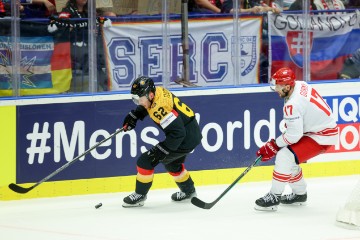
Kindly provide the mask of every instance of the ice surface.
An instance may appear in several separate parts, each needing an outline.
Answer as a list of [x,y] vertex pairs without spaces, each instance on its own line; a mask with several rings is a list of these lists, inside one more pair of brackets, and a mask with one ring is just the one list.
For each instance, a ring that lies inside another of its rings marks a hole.
[[[308,187],[308,206],[279,206],[278,212],[261,212],[254,210],[254,201],[268,192],[271,182],[239,183],[232,189],[210,210],[206,210],[195,207],[190,202],[184,203],[171,202],[170,195],[178,189],[150,190],[145,206],[140,208],[125,208],[121,206],[123,198],[130,193],[124,193],[102,194],[27,200],[7,201],[0,202],[0,240],[136,240],[216,240],[220,239],[229,240],[273,240],[351,240],[360,239],[360,231],[343,229],[335,225],[335,216],[339,207],[345,203],[351,191],[357,183],[359,176],[346,176],[342,177],[320,178],[307,179]],[[202,201],[210,202],[215,200],[229,185],[218,185],[206,187],[197,187],[198,196]],[[95,205],[101,202],[104,205],[100,208],[95,210]]]

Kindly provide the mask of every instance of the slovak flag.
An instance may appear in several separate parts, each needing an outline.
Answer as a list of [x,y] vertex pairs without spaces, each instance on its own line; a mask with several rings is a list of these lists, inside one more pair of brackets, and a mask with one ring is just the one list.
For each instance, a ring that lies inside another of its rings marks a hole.
[[[305,36],[304,36],[302,31],[288,31],[286,35],[286,44],[287,44],[290,57],[294,64],[301,68],[303,67],[304,51],[304,42]],[[313,40],[313,33],[309,31],[309,46],[311,52]]]
[[305,46],[306,40],[310,57],[310,79],[305,80],[332,80],[338,78],[338,74],[341,70],[345,59],[357,49],[360,48],[360,34],[359,21],[354,12],[352,13],[344,13],[321,15],[311,15],[305,18],[309,29],[307,37],[305,30],[305,22],[302,14],[288,14],[284,13],[277,15],[273,14],[269,14],[269,25],[270,44],[269,59],[271,63],[271,75],[282,67],[289,67],[293,69],[296,75],[297,79],[303,79],[304,60],[306,55]]

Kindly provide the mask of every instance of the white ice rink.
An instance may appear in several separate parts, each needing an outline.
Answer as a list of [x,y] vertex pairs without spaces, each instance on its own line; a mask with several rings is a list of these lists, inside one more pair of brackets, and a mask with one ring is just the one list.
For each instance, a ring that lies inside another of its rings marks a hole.
[[[240,183],[232,189],[210,210],[204,210],[196,207],[189,203],[175,203],[170,201],[170,195],[177,189],[157,190],[150,190],[145,206],[141,208],[126,209],[121,206],[122,200],[128,193],[103,194],[80,196],[12,201],[0,201],[0,240],[7,240],[147,240],[216,240],[220,239],[253,240],[351,240],[360,239],[360,231],[340,228],[335,225],[335,218],[338,208],[344,203],[359,179],[359,176],[348,176],[344,177],[320,178],[307,179],[308,187],[308,206],[280,206],[277,212],[258,212],[253,209],[255,199],[264,195],[269,190],[270,182],[247,183]],[[197,187],[198,197],[207,202],[213,201],[229,185],[221,185],[208,187]],[[104,203],[100,209],[93,208],[99,202]]]

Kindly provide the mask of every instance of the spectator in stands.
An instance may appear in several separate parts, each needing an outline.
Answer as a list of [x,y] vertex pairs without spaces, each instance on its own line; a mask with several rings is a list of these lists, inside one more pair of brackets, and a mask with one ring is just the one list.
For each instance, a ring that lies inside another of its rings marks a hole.
[[72,69],[73,73],[72,88],[73,91],[83,91],[86,83],[88,79],[89,66],[88,61],[88,23],[88,0],[68,0],[65,5],[60,14],[59,13],[59,18],[64,19],[71,19],[72,27],[68,27],[70,36],[71,48]]
[[189,12],[206,13],[220,13],[221,11],[221,7],[223,0],[189,0],[188,5]]
[[[0,0],[0,18],[7,16],[10,16],[11,15],[10,6],[11,8],[10,3],[11,2],[6,2],[2,0]],[[24,11],[24,7],[20,4],[20,0],[16,0],[18,1],[19,11],[22,12]]]
[[314,0],[314,4],[316,5],[316,9],[319,10],[341,10],[346,8],[341,0]]
[[[68,1],[59,16],[62,18],[80,19],[85,18],[83,23],[87,22],[88,12],[88,8],[87,4],[88,0],[68,0]],[[74,44],[75,45],[81,47],[85,45],[86,47],[88,40],[87,24],[84,25],[84,27],[76,27],[73,29],[71,29],[72,33],[71,40]],[[78,21],[74,21],[75,24]]]
[[[268,68],[269,64],[268,59],[268,35],[267,31],[268,27],[267,18],[265,14],[263,17],[263,32],[262,36],[263,42],[260,55],[260,83],[268,83]],[[240,8],[240,13],[262,13],[271,11],[276,14],[280,13],[281,9],[273,7],[268,6],[265,2],[246,0],[242,0]],[[222,13],[233,13],[233,0],[224,0],[222,7]]]
[[[290,6],[288,10],[290,11],[303,10],[303,0],[295,0]],[[315,4],[314,5],[314,0],[310,0],[310,10],[317,10],[317,8]]]
[[[261,4],[254,1],[245,0],[241,2],[240,11],[240,13],[247,13],[245,12],[251,13],[255,13],[268,12],[270,11],[274,13],[280,13],[281,11],[281,9],[276,8],[265,5],[262,6]],[[224,0],[224,3],[223,1],[221,12],[226,13],[233,13],[233,0]]]
[[97,16],[106,17],[117,17],[117,16],[114,12],[110,11],[106,8],[98,8],[96,9],[97,15]]
[[[78,79],[82,80],[81,81],[81,85],[83,85],[83,78],[88,76],[89,67],[88,62],[88,27],[87,23],[88,19],[88,0],[68,0],[68,1],[59,16],[69,18],[74,20],[73,24],[74,28],[70,30],[70,40],[72,44],[71,54],[72,56],[73,78],[73,85],[79,86]],[[98,61],[97,65],[98,71],[98,79],[100,86],[102,90],[106,90],[106,85],[107,78],[103,70],[105,67],[105,62],[104,51],[100,34],[98,31],[97,38],[97,53]],[[107,12],[106,15],[114,15],[116,14]]]
[[356,79],[360,78],[360,48],[359,48],[351,55],[353,56],[348,57],[344,62],[343,68],[339,74],[339,78],[342,79]]
[[62,10],[63,13],[68,13],[70,14],[70,18],[87,18],[88,16],[88,0],[68,0],[68,1],[65,6]]
[[[88,16],[88,0],[69,0],[66,4],[64,9],[63,7],[62,12],[65,12],[70,13],[70,18],[87,18]],[[113,12],[108,10],[108,8],[99,8],[96,10],[98,16],[112,17],[116,17],[116,14]]]
[[277,9],[279,9],[279,11],[286,10],[287,8],[284,9],[284,4],[282,0],[278,1],[279,0],[261,0],[260,3],[261,6],[266,7],[271,7]]
[[1,1],[3,0],[0,0],[0,17],[4,17],[6,15],[5,6],[3,2]]
[[[87,23],[88,12],[88,8],[87,4],[88,0],[68,0],[68,1],[59,16],[62,18],[78,19],[82,19],[85,18],[82,22]],[[74,46],[81,47],[85,46],[86,48],[88,41],[88,29],[87,24],[84,24],[83,27],[76,25],[75,29],[71,29],[71,39],[70,39]],[[74,21],[74,23],[78,23],[78,21]]]
[[7,12],[5,8],[5,4],[1,1],[3,0],[0,0],[0,17],[2,18],[6,16],[7,15],[6,12]]
[[358,9],[360,6],[360,0],[350,0],[345,4],[344,2],[345,7],[348,9]]
[[23,5],[24,9],[23,13],[23,17],[28,18],[47,18],[52,15],[56,13],[56,5],[55,0],[32,0],[32,4],[25,4]]
[[[263,18],[263,27],[262,25],[263,32],[262,36],[263,42],[260,55],[260,82],[264,83],[268,83],[268,65],[269,67],[268,58],[268,34],[267,32],[268,26],[266,14]],[[266,3],[246,0],[243,0],[240,9],[240,13],[257,13],[268,12],[270,11],[276,14],[280,13],[281,9],[273,7],[268,6]],[[233,13],[233,0],[224,0],[222,7],[222,12],[227,13]]]

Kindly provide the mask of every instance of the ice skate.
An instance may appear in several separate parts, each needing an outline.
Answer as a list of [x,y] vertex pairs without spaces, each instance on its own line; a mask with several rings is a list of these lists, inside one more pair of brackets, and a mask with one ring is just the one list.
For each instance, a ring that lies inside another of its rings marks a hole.
[[280,195],[272,194],[274,193],[268,192],[264,197],[260,198],[255,201],[255,210],[264,211],[276,211],[278,206],[280,203]]
[[180,191],[173,194],[172,193],[171,199],[174,201],[178,202],[186,200],[190,200],[192,198],[197,196],[195,189],[191,192],[187,193]]
[[146,195],[142,195],[135,192],[131,194],[123,199],[124,202],[122,206],[125,208],[136,207],[141,207],[143,206],[145,201],[147,198],[147,196]]
[[306,193],[302,195],[299,195],[292,193],[290,194],[289,194],[281,196],[280,202],[281,204],[290,205],[306,205],[307,198],[307,194]]

